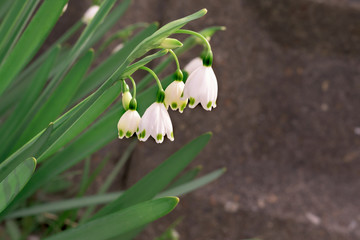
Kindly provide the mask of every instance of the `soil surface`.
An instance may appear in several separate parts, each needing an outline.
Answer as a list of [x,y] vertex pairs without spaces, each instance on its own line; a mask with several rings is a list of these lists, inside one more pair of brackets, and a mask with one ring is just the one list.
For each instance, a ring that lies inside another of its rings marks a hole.
[[[202,240],[237,240],[257,237],[263,240],[349,240],[360,239],[360,115],[359,111],[360,91],[360,3],[354,0],[225,0],[182,0],[136,0],[119,22],[118,28],[140,21],[166,23],[206,7],[209,13],[203,18],[188,25],[188,29],[200,30],[211,25],[223,25],[227,27],[227,31],[215,34],[211,41],[214,54],[214,68],[219,84],[218,108],[208,113],[199,107],[193,110],[186,109],[183,114],[171,112],[175,132],[175,141],[158,145],[152,141],[138,144],[127,170],[124,181],[117,188],[130,186],[187,142],[204,132],[211,131],[215,134],[210,143],[194,162],[193,166],[203,165],[203,174],[222,167],[228,168],[225,175],[215,182],[195,192],[181,198],[180,204],[173,213],[153,224],[136,239],[147,240],[159,235],[178,217],[185,217],[177,228],[181,239]],[[120,156],[124,149],[124,144],[117,140],[101,152],[112,151],[115,157]],[[69,15],[82,12],[87,8],[79,1],[70,1]],[[181,58],[181,62],[185,63],[200,53],[201,49],[196,49]]]

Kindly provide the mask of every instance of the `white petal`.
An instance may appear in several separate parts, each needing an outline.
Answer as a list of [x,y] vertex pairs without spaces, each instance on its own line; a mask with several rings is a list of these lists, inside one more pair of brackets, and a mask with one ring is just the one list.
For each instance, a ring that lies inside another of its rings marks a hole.
[[201,58],[198,57],[193,59],[184,67],[184,70],[190,74],[194,71],[199,67],[203,65],[203,62]]

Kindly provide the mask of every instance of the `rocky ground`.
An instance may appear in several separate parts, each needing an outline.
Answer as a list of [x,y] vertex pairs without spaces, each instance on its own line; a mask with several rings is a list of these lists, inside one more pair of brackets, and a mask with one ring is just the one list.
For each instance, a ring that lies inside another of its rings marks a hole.
[[[177,228],[182,239],[203,240],[237,240],[255,237],[265,240],[349,240],[360,239],[360,115],[359,111],[360,89],[360,2],[353,0],[199,0],[195,1],[187,0],[136,0],[119,23],[119,27],[139,21],[158,21],[163,24],[206,7],[209,12],[204,18],[190,24],[188,28],[199,30],[210,25],[224,25],[228,30],[215,35],[212,40],[214,56],[214,67],[219,83],[218,107],[210,113],[198,108],[194,110],[186,109],[182,115],[176,112],[171,113],[175,132],[175,142],[158,145],[151,141],[139,144],[128,168],[125,185],[129,186],[156,166],[185,143],[203,132],[210,131],[214,133],[213,139],[196,160],[193,165],[202,165],[205,173],[225,166],[229,171],[219,180],[182,198],[175,212],[153,224],[137,239],[146,240],[158,235],[181,215],[185,218]],[[120,154],[124,148],[118,140],[104,150]],[[84,11],[85,7],[74,1],[68,14]],[[200,52],[195,51],[183,57],[181,62],[186,62]]]

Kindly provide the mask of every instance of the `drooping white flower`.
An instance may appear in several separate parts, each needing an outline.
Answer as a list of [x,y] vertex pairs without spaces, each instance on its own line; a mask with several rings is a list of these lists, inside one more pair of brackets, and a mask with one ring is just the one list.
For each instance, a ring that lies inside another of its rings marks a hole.
[[140,141],[146,141],[151,135],[157,143],[162,143],[164,139],[165,133],[172,142],[174,140],[173,129],[172,123],[169,115],[165,107],[164,103],[156,102],[149,106],[142,117],[137,134]]
[[94,5],[90,7],[85,13],[82,19],[82,20],[85,24],[89,24],[93,18],[94,18],[100,7],[98,5]]
[[179,109],[180,113],[182,113],[186,106],[188,101],[187,99],[182,99],[181,96],[183,92],[184,88],[185,85],[183,81],[177,81],[175,80],[166,88],[165,93],[165,99],[164,101],[167,108],[170,106],[172,110],[176,110]]
[[121,43],[119,44],[114,48],[112,52],[113,54],[117,52],[123,48],[124,45],[125,44]]
[[126,92],[122,93],[122,104],[125,110],[128,110],[129,109],[129,105],[132,98],[132,96],[130,92],[130,91],[127,90]]
[[121,140],[124,136],[127,138],[131,137],[137,130],[140,122],[141,118],[139,114],[136,110],[133,110],[129,109],[122,115],[119,121],[117,126],[118,130],[118,135]]
[[214,72],[211,66],[200,66],[194,71],[190,74],[185,84],[183,98],[189,98],[189,108],[193,108],[200,103],[205,110],[211,111],[211,109],[216,107],[216,103],[218,92],[218,86],[216,77]]
[[195,71],[198,67],[203,66],[203,60],[199,57],[192,59],[184,68],[185,71],[189,74],[190,74]]
[[65,3],[67,4],[63,7],[62,14],[64,14],[65,13],[68,7],[68,3]]

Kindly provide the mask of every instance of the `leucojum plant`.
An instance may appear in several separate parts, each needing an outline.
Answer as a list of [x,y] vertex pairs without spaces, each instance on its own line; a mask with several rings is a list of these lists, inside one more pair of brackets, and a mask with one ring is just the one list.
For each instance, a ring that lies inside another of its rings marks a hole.
[[[135,134],[140,141],[146,141],[151,135],[158,144],[164,141],[166,135],[172,142],[176,134],[168,113],[169,108],[183,112],[187,105],[192,108],[200,103],[205,110],[215,108],[218,90],[217,81],[212,68],[213,56],[209,40],[212,35],[223,27],[210,27],[198,32],[185,29],[186,24],[207,14],[205,9],[157,28],[158,24],[136,23],[116,32],[107,39],[103,39],[104,34],[112,28],[130,4],[130,0],[124,0],[118,4],[116,0],[97,1],[76,23],[45,51],[37,53],[58,20],[66,10],[68,0],[1,0],[0,5],[0,209],[0,237],[7,239],[25,239],[29,236],[47,239],[132,239],[149,223],[167,214],[178,204],[178,197],[194,190],[218,178],[225,170],[220,169],[197,178],[200,166],[183,172],[209,141],[211,134],[206,133],[189,142],[126,191],[109,192],[109,188],[114,182],[138,141],[132,141],[94,195],[85,195],[86,191],[108,162],[108,155],[91,172],[89,156],[115,139],[129,138]],[[177,57],[199,44],[203,46],[203,52],[182,70]],[[115,41],[119,44],[106,59],[94,67],[92,63]],[[171,62],[176,62],[176,71],[160,81],[158,75],[169,66]],[[133,77],[136,71],[146,71],[147,75],[136,83]],[[184,34],[188,36],[183,42],[170,37],[175,34]],[[163,60],[152,69],[145,65],[158,58]],[[66,44],[69,38],[78,33],[79,37],[72,46]],[[82,161],[81,171],[69,169]],[[81,181],[68,181],[72,176]],[[64,192],[68,194],[64,200]],[[165,235],[158,239],[166,239]]]

